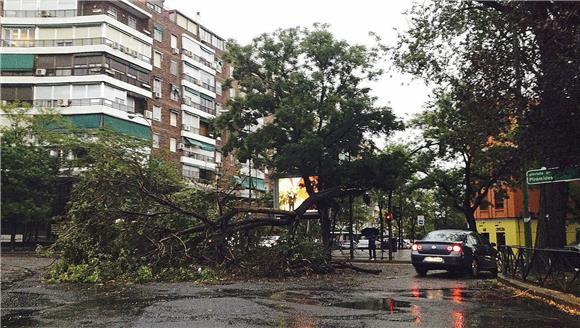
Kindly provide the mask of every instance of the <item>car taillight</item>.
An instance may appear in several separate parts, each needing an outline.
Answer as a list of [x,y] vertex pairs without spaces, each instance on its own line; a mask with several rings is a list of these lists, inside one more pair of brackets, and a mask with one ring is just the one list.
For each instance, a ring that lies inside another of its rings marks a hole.
[[418,250],[418,245],[417,244],[413,244],[411,248],[412,248],[413,252],[414,251]]
[[453,245],[452,250],[455,252],[461,252],[462,250],[462,249],[461,245]]

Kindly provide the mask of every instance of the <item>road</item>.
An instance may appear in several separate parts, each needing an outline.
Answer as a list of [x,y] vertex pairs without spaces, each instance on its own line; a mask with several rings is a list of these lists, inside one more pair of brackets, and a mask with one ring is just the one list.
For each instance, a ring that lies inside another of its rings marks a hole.
[[[189,283],[158,283],[110,287],[99,286],[47,285],[39,282],[38,269],[43,266],[34,260],[23,261],[9,257],[2,257],[3,277],[1,307],[2,327],[267,327],[536,327],[578,327],[579,318],[567,315],[542,304],[531,301],[498,286],[491,275],[477,280],[461,275],[453,275],[443,272],[434,272],[423,278],[418,278],[409,264],[364,264],[370,267],[384,269],[380,275],[349,273],[278,280],[256,280],[209,286],[202,286]],[[12,268],[29,266],[23,275],[13,274],[3,275]]]

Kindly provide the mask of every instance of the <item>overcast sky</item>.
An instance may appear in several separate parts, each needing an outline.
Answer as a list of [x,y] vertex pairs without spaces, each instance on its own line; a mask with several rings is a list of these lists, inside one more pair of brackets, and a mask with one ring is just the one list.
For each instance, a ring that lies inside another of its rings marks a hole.
[[[247,0],[243,1],[225,0],[218,1],[214,0],[199,1],[185,0],[166,0],[166,6],[171,9],[178,9],[193,18],[200,11],[201,23],[224,39],[232,38],[241,43],[248,43],[255,37],[265,32],[271,32],[279,28],[302,26],[310,26],[315,22],[331,24],[331,30],[337,38],[344,39],[351,43],[373,45],[372,39],[368,35],[369,30],[377,33],[386,45],[394,45],[396,41],[395,28],[403,30],[407,27],[407,18],[401,13],[412,6],[411,0],[387,1],[360,0],[356,1],[300,0],[287,1]],[[429,88],[421,81],[411,79],[409,75],[402,75],[393,70],[388,72],[377,84],[372,86],[375,94],[379,99],[378,105],[389,105],[399,117],[406,119],[420,111],[429,94]],[[388,67],[389,63],[385,61],[384,66]]]

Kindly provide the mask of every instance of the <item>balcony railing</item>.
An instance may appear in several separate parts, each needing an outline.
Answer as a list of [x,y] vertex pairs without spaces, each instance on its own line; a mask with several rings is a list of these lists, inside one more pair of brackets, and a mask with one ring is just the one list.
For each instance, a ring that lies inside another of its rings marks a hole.
[[67,10],[4,10],[3,17],[73,17],[78,16],[78,11],[75,9],[69,9]]
[[186,124],[182,124],[182,130],[194,133],[200,135],[200,129]]
[[108,99],[104,98],[86,98],[84,99],[36,99],[32,102],[35,107],[48,108],[57,108],[77,106],[105,106],[120,110],[124,112],[131,113],[135,113],[137,108],[130,106],[112,101]]
[[211,91],[213,92],[217,91],[216,90],[215,86],[213,86],[207,83],[203,82],[184,73],[185,74],[182,74],[184,80],[188,81],[201,87]]
[[36,71],[30,72],[9,72],[1,71],[0,76],[76,76],[97,75],[102,74],[111,76],[118,80],[146,89],[150,89],[148,80],[140,80],[130,76],[122,72],[104,67],[100,66],[92,67],[83,66],[85,67],[70,67],[48,68],[37,67]]
[[139,59],[147,63],[151,63],[151,58],[137,52],[107,38],[101,37],[95,38],[64,39],[34,40],[10,40],[0,39],[0,47],[63,47],[78,46],[107,45],[113,49],[117,49],[129,55]]
[[192,100],[187,97],[185,97],[184,96],[183,101],[187,106],[190,106],[210,114],[215,116],[216,115],[216,111],[215,108],[211,108],[192,101]]
[[200,56],[199,56],[188,50],[184,50],[183,53],[188,57],[208,67],[213,68],[215,69],[214,64],[206,59]]
[[[106,15],[106,13],[100,11],[98,12],[92,12],[88,14],[84,14],[80,11],[76,9],[69,9],[67,10],[4,10],[3,15],[5,17],[20,17],[24,18],[39,17],[47,18],[54,17],[70,17],[83,16],[102,15]],[[113,16],[109,15],[107,16],[111,17],[127,26],[132,28],[138,31],[135,27],[128,24],[120,20]]]
[[211,163],[215,163],[215,161],[214,157],[212,157],[196,153],[189,149],[184,149],[183,154],[183,156],[199,160],[205,162]]

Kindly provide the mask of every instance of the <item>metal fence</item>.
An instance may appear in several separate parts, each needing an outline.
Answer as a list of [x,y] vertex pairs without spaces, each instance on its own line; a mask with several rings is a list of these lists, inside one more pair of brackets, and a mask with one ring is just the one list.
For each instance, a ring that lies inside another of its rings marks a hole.
[[536,284],[543,287],[571,293],[577,296],[580,295],[580,252],[571,250],[553,249],[543,249],[509,246],[500,246],[502,272],[504,276]]

